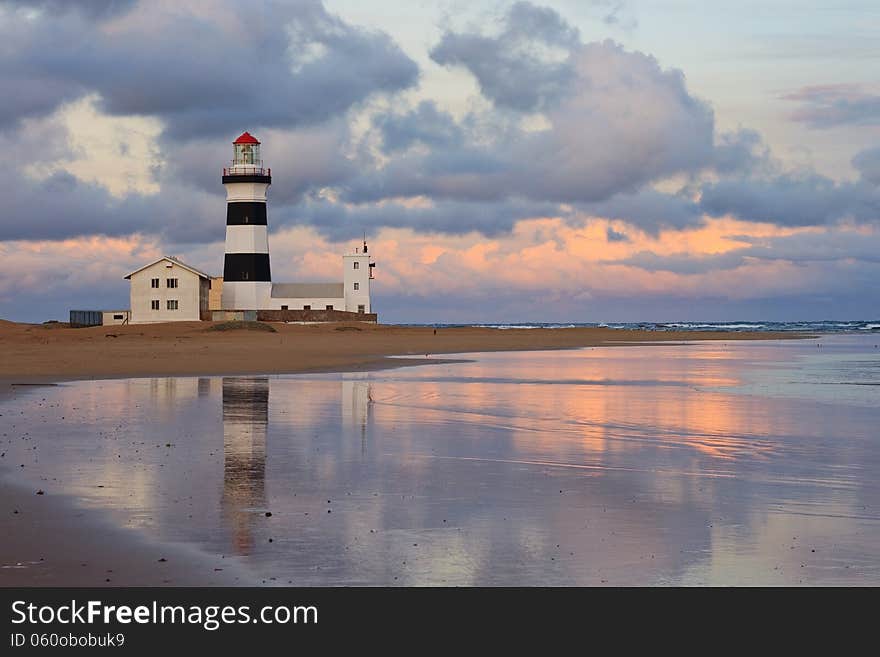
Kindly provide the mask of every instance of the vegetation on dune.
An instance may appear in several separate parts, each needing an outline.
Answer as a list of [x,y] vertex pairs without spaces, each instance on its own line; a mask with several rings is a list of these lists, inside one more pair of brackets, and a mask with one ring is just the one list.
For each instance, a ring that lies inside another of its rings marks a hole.
[[212,325],[208,330],[213,331],[248,330],[271,332],[277,332],[275,328],[266,323],[257,321],[227,321]]

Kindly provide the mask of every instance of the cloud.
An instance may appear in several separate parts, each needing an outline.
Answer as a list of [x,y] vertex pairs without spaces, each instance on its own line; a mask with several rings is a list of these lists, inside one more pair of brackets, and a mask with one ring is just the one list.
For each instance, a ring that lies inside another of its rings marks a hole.
[[[468,115],[458,122],[432,104],[423,102],[417,109],[377,116],[374,122],[391,161],[347,184],[342,198],[356,204],[385,198],[422,196],[463,201],[485,201],[517,198],[556,203],[598,203],[622,194],[635,194],[653,182],[681,174],[690,175],[718,164],[727,170],[747,168],[758,143],[749,132],[727,137],[716,154],[713,113],[705,103],[689,94],[681,71],[663,69],[654,58],[639,52],[632,52],[611,41],[583,44],[578,33],[554,11],[519,2],[505,15],[499,35],[447,31],[432,52],[433,60],[445,65],[463,67],[476,77],[483,94],[503,111]],[[542,111],[542,127],[525,130],[518,119],[537,110]],[[543,56],[551,45],[562,58]]]
[[22,117],[47,112],[79,94],[98,93],[103,111],[118,115],[149,115],[163,120],[168,138],[178,140],[235,135],[246,127],[292,127],[315,124],[343,114],[375,93],[394,93],[416,83],[419,68],[386,34],[357,28],[327,12],[318,0],[299,0],[292,2],[264,4],[250,11],[238,11],[236,3],[203,5],[162,5],[146,2],[109,23],[97,23],[77,12],[47,12],[35,18],[12,14],[8,20],[0,74],[0,86],[10,89],[27,80],[24,96],[0,113],[0,124],[9,125]]
[[756,237],[745,235],[734,236],[737,241],[750,243],[749,246],[712,254],[685,252],[669,254],[659,254],[645,249],[623,258],[604,261],[608,264],[632,266],[649,272],[668,272],[685,275],[700,275],[716,271],[730,270],[762,262],[784,261],[798,265],[821,263],[858,262],[875,265],[880,263],[880,234],[850,231],[824,232],[804,232],[787,235]]
[[722,133],[717,137],[713,158],[713,168],[719,175],[746,174],[763,170],[771,170],[773,166],[770,150],[759,133],[750,129],[740,129],[733,132]]
[[370,236],[382,228],[408,228],[419,232],[458,235],[478,233],[489,237],[510,232],[519,220],[536,217],[557,216],[562,212],[558,205],[518,200],[502,202],[456,201],[416,202],[390,201],[377,204],[351,205],[347,206],[318,197],[311,197],[294,207],[273,209],[273,224],[278,219],[278,225],[312,225],[324,236],[337,240],[358,237],[365,232]]
[[735,269],[742,266],[745,262],[744,256],[736,252],[706,255],[699,254],[681,253],[669,255],[659,255],[649,251],[640,251],[626,258],[606,262],[610,264],[632,266],[646,271],[653,272],[662,271],[685,275],[693,275],[722,270]]
[[405,150],[417,143],[429,147],[449,147],[460,143],[464,137],[464,131],[451,115],[438,109],[435,101],[422,101],[415,109],[399,114],[382,114],[376,120],[376,127],[381,131],[383,151],[390,154]]
[[850,84],[830,84],[804,87],[797,91],[783,96],[784,99],[800,103],[801,107],[790,114],[790,118],[794,121],[804,123],[814,129],[825,129],[845,125],[880,125],[880,95],[865,91],[861,86]]
[[625,233],[616,231],[609,225],[606,231],[606,240],[609,242],[629,242],[630,240],[629,236]]
[[516,2],[503,18],[501,32],[496,36],[487,36],[477,33],[461,33],[447,31],[430,53],[431,59],[443,66],[462,66],[471,72],[477,80],[484,95],[499,106],[527,112],[539,110],[559,99],[571,85],[576,73],[569,61],[555,61],[542,51],[547,48],[568,50],[579,46],[580,38],[578,30],[565,22],[557,12],[525,2]]
[[616,27],[626,30],[630,30],[635,29],[638,25],[638,21],[632,12],[629,1],[621,0],[591,0],[591,4],[602,11],[603,15],[602,19],[605,24],[612,27]]
[[684,195],[662,193],[649,188],[645,188],[633,194],[623,194],[617,195],[606,201],[590,204],[583,204],[578,207],[593,216],[623,221],[652,235],[657,235],[661,230],[668,229],[679,230],[701,226],[704,222],[701,208],[698,204]]
[[880,185],[880,147],[876,147],[861,151],[853,158],[852,163],[855,168],[859,171],[862,179],[874,185]]
[[108,18],[126,13],[134,7],[138,0],[0,0],[0,6],[41,11],[52,13],[63,13],[75,11],[92,18]]
[[880,234],[874,231],[870,232],[845,230],[830,232],[804,232],[788,235],[753,238],[739,235],[737,239],[751,242],[751,246],[737,251],[742,255],[765,260],[784,260],[796,263],[834,262],[838,263],[853,262],[880,264]]
[[850,183],[839,183],[817,174],[799,175],[784,174],[767,179],[726,179],[703,185],[700,206],[703,211],[712,216],[730,215],[746,221],[771,223],[782,226],[812,226],[830,224],[845,220],[853,220],[859,222],[877,222],[880,218],[880,190],[864,182]]

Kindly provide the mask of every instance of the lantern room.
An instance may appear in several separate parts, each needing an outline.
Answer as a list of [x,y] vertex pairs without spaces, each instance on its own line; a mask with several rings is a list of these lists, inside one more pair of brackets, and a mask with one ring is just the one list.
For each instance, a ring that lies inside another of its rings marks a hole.
[[233,158],[231,167],[223,167],[223,184],[232,183],[255,182],[271,184],[271,170],[263,167],[260,149],[260,141],[248,132],[243,132],[233,143]]
[[233,142],[234,150],[233,166],[262,167],[262,162],[260,152],[260,142],[248,132],[245,132]]

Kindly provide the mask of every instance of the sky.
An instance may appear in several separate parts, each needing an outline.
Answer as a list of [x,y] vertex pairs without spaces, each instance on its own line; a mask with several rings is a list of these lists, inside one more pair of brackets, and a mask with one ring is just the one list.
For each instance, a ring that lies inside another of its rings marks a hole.
[[220,172],[232,157],[232,141],[245,130],[257,136],[274,178],[269,198],[271,266],[274,281],[330,281],[341,278],[341,258],[366,236],[377,264],[372,303],[382,322],[554,322],[880,319],[880,43],[880,6],[876,2],[560,0],[556,2],[332,0],[296,0],[259,2],[154,0],[0,0],[0,140],[6,167],[0,182],[0,318],[22,321],[66,320],[69,309],[126,308],[129,300],[126,274],[165,254],[214,274],[221,274],[226,207]]

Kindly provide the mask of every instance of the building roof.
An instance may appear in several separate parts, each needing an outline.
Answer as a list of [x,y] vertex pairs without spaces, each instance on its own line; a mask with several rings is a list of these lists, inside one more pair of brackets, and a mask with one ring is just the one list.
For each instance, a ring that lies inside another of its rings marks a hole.
[[260,142],[248,132],[246,131],[235,140],[232,144],[260,144]]
[[211,276],[187,264],[172,256],[165,256],[145,265],[125,276],[125,279],[129,279],[134,275],[145,269],[163,261],[169,261],[173,264],[181,267],[195,274],[201,278],[210,279]]
[[273,283],[271,291],[271,298],[325,298],[340,299],[344,297],[344,283]]

